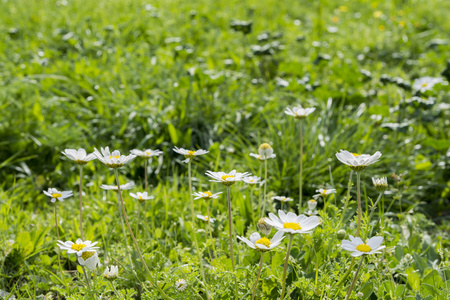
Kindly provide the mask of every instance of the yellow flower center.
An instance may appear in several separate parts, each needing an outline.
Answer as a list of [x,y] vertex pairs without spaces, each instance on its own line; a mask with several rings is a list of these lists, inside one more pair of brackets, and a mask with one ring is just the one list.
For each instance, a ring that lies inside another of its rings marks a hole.
[[262,143],[264,144],[261,144],[259,148],[261,150],[265,150],[273,148],[269,145],[271,144],[266,143]]
[[350,153],[354,155],[353,156],[357,157],[361,155],[357,153]]
[[207,194],[208,197],[212,197],[214,195],[209,191],[203,193],[206,194]]
[[322,192],[322,195],[326,195],[327,191],[325,188]]
[[357,250],[361,252],[370,252],[372,250],[371,247],[365,244],[361,244],[357,246],[356,249]]
[[146,154],[149,155],[150,155],[150,152],[147,151]]
[[78,251],[79,251],[85,247],[87,246],[84,244],[73,244],[71,247],[71,249]]
[[81,257],[85,260],[86,260],[94,255],[96,253],[93,251],[85,251],[87,252],[83,252]]
[[114,156],[114,158],[119,159],[120,156],[118,155],[115,156],[111,155],[110,158],[111,160]]
[[423,83],[422,86],[422,87],[426,87],[427,85],[427,83]]
[[209,221],[210,218],[207,216],[205,216],[205,220],[208,221]]
[[252,179],[248,181],[253,182],[255,181]]
[[62,197],[62,194],[60,193],[53,193],[52,196],[53,198],[57,198]]
[[140,200],[141,199],[142,201],[143,197],[142,196],[138,196]]
[[222,180],[227,181],[227,178],[233,178],[236,176],[232,175],[225,175],[221,177]]
[[283,227],[286,228],[296,230],[301,230],[301,226],[297,223],[289,222],[285,223],[284,222]]
[[271,243],[269,239],[265,237],[261,238],[254,243],[257,244],[261,244],[267,247],[270,247]]

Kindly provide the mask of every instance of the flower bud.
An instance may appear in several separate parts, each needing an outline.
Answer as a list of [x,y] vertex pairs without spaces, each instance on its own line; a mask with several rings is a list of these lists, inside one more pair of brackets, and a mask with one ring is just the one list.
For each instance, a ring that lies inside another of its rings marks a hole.
[[337,237],[339,240],[343,240],[346,236],[346,231],[344,229],[340,229],[337,233]]
[[387,178],[385,177],[380,178],[376,178],[372,177],[372,179],[374,186],[377,191],[383,192],[387,189],[388,185]]
[[261,144],[258,151],[259,151],[259,156],[260,154],[261,159],[266,159],[271,157],[273,153],[274,152],[272,147],[267,143],[262,143],[264,144]]
[[267,235],[271,232],[272,228],[273,227],[265,222],[265,218],[261,218],[258,222],[258,224],[257,225],[259,230],[265,234],[263,235]]
[[312,199],[308,201],[308,208],[310,211],[314,211],[314,209],[315,209],[317,205],[317,201],[313,199]]

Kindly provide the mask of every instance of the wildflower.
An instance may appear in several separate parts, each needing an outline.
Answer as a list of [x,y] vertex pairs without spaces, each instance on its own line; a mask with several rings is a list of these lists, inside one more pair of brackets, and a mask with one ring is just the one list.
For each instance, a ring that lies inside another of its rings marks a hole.
[[74,243],[70,241],[63,242],[58,240],[57,243],[61,250],[67,250],[67,254],[72,254],[76,253],[78,255],[76,256],[81,256],[84,252],[89,251],[97,251],[95,250],[100,248],[95,246],[98,242],[84,241],[80,239],[77,239],[76,243]]
[[264,143],[262,144],[261,144],[258,150],[261,158],[266,159],[270,158],[273,154],[273,149],[268,143]]
[[287,215],[284,211],[280,210],[278,211],[279,217],[278,217],[272,213],[269,213],[269,218],[265,219],[266,223],[276,228],[277,230],[292,234],[296,234],[298,233],[302,234],[311,233],[314,228],[321,224],[321,220],[319,217],[315,216],[308,217],[304,215],[297,216],[294,212],[288,212]]
[[252,234],[251,233],[250,240],[244,237],[237,236],[237,238],[244,242],[250,247],[257,250],[262,251],[268,251],[279,245],[284,238],[283,236],[285,232],[279,231],[272,237],[271,241],[265,237],[260,237],[262,236],[258,233],[256,232]]
[[97,251],[93,250],[94,251],[84,251],[81,256],[78,256],[77,258],[78,262],[81,266],[85,266],[89,269],[91,270],[95,270],[97,266],[101,266],[98,256]]
[[205,174],[209,176],[215,180],[209,180],[212,182],[217,182],[221,183],[226,186],[230,186],[234,184],[236,182],[244,180],[242,179],[252,174],[247,172],[243,173],[239,173],[235,171],[237,170],[232,170],[232,171],[228,173],[222,172],[217,172],[207,171]]
[[274,227],[266,223],[265,218],[261,218],[258,222],[257,225],[258,229],[266,235],[268,235],[272,229]]
[[155,150],[147,149],[142,151],[140,150],[134,149],[130,151],[132,155],[138,156],[142,158],[148,159],[163,154],[163,152],[159,150]]
[[96,156],[93,154],[95,153],[87,154],[85,149],[81,148],[77,150],[75,149],[64,149],[66,150],[61,153],[63,154],[70,159],[74,161],[78,164],[83,165],[87,163],[92,160],[96,159]]
[[265,157],[261,157],[261,155],[253,153],[250,153],[250,156],[254,157],[261,161],[262,163],[266,158],[268,159],[277,157],[275,156],[277,155],[273,153],[269,156]]
[[119,151],[115,149],[112,153],[109,151],[109,147],[104,147],[106,148],[101,148],[101,154],[95,147],[94,149],[94,153],[97,158],[103,163],[107,166],[111,168],[117,168],[121,167],[132,160],[137,156],[132,154],[130,155],[121,155]]
[[310,114],[315,111],[315,108],[304,108],[300,105],[295,107],[294,106],[291,110],[289,107],[286,108],[285,113],[286,114],[294,117],[298,119],[303,119],[307,117]]
[[261,178],[257,176],[246,176],[248,177],[244,177],[243,180],[246,183],[252,185],[258,184],[262,185],[263,183],[263,181],[261,181]]
[[350,235],[350,241],[346,240],[343,240],[341,245],[342,249],[352,252],[351,254],[354,258],[365,254],[367,255],[369,254],[382,253],[378,251],[383,249],[387,246],[381,246],[383,241],[383,237],[377,236],[371,238],[364,243],[361,238]]
[[[129,190],[135,187],[135,185],[134,181],[132,181],[127,183],[126,183],[120,186],[120,189],[123,190]],[[103,184],[99,187],[102,189],[107,190],[113,190],[117,191],[118,190],[118,186],[116,185],[107,185]]]
[[188,163],[196,157],[196,156],[205,154],[209,152],[210,151],[208,151],[201,149],[194,151],[181,148],[174,147],[173,151],[177,152],[176,153],[184,155],[185,159],[186,160],[183,160],[184,163]]
[[308,201],[308,210],[307,214],[310,216],[314,215],[318,212],[316,212],[317,201],[313,199],[312,199]]
[[413,89],[422,93],[433,89],[433,87],[437,84],[438,84],[445,82],[440,78],[435,77],[431,77],[427,76],[428,77],[423,77],[415,80],[413,84]]
[[181,292],[185,291],[188,285],[187,281],[183,279],[178,279],[175,284],[175,287],[177,291]]
[[53,188],[49,188],[49,190],[47,191],[43,191],[44,194],[50,197],[51,197],[51,201],[52,203],[56,202],[56,200],[62,201],[66,198],[73,196],[73,192],[71,191],[58,191],[57,189]]
[[194,200],[201,199],[208,200],[213,199],[217,199],[222,192],[216,193],[214,193],[214,194],[209,191],[205,192],[196,192],[193,194],[191,195],[195,196]]
[[271,198],[273,199],[271,200],[277,200],[283,202],[288,202],[293,201],[293,199],[288,197],[282,196],[275,196]]
[[130,192],[130,196],[133,198],[138,199],[139,202],[142,203],[147,200],[154,199],[154,196],[150,195],[149,196],[147,192],[140,193],[140,192],[135,193],[137,194],[131,193]]
[[197,218],[202,220],[206,222],[214,223],[216,219],[214,218],[208,217],[210,216],[197,215]]
[[103,271],[103,275],[106,279],[110,280],[113,280],[117,278],[118,276],[118,266],[112,266],[109,268],[110,267],[106,267],[104,273]]
[[319,197],[325,198],[329,195],[333,193],[336,193],[336,190],[334,189],[320,189],[316,190],[316,193],[319,193],[313,196],[316,200]]
[[387,178],[385,177],[380,178],[376,178],[372,177],[372,181],[376,190],[382,192],[383,192],[387,189],[388,185]]
[[336,154],[336,158],[337,156],[338,160],[347,165],[353,170],[357,172],[359,172],[363,170],[369,165],[374,163],[378,161],[382,154],[378,151],[374,153],[376,154],[371,155],[367,154],[358,154],[349,152],[345,150],[340,150],[340,152]]

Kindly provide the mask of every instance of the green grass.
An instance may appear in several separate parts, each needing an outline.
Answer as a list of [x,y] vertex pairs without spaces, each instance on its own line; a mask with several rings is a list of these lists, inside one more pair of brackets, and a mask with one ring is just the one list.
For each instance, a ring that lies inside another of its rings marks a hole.
[[[148,227],[140,223],[140,243],[146,259],[166,292],[176,299],[205,299],[197,255],[192,244],[187,169],[172,146],[209,149],[209,153],[193,162],[194,189],[226,192],[219,184],[210,183],[204,174],[208,169],[259,173],[260,163],[247,155],[264,142],[269,142],[278,156],[269,163],[268,194],[298,198],[298,123],[283,113],[286,106],[303,105],[317,109],[306,121],[303,198],[308,201],[318,188],[333,185],[338,190],[322,217],[324,222],[309,238],[295,236],[287,282],[291,299],[343,299],[353,276],[338,284],[352,257],[340,249],[336,234],[345,196],[349,170],[334,157],[339,148],[361,153],[383,152],[381,160],[362,173],[363,208],[368,208],[378,195],[371,183],[371,176],[387,176],[390,186],[382,201],[386,214],[374,214],[383,219],[382,226],[363,225],[363,234],[383,235],[387,249],[382,255],[371,256],[364,264],[354,291],[364,293],[364,299],[444,299],[449,292],[449,211],[450,207],[449,138],[449,85],[440,85],[420,96],[428,105],[410,100],[415,94],[406,87],[384,81],[385,75],[402,78],[408,84],[423,76],[442,77],[450,54],[450,4],[446,1],[215,1],[15,1],[0,2],[0,109],[0,258],[1,290],[11,291],[20,299],[38,299],[49,293],[61,299],[115,298],[111,285],[101,277],[104,265],[93,279],[96,293],[87,290],[74,258],[63,255],[66,284],[59,276],[53,206],[41,192],[49,187],[75,191],[74,197],[57,204],[61,221],[59,229],[64,240],[78,239],[78,169],[59,152],[67,148],[112,147],[125,153],[134,148],[162,149],[165,155],[153,163],[149,181],[154,198],[147,213]],[[145,282],[148,278],[128,237],[135,275],[126,256],[115,194],[99,189],[101,183],[114,184],[114,174],[96,161],[85,166],[84,187],[85,236],[99,242],[102,265],[119,264],[120,278],[113,282],[122,298],[160,299],[157,293]],[[240,242],[234,243],[239,265],[235,275],[229,269],[226,196],[211,202],[212,213],[218,220],[213,226],[214,241],[206,238],[206,227],[198,221],[198,237],[207,271],[207,288],[214,292],[213,299],[234,298],[234,275],[239,281],[239,299],[253,288],[260,254]],[[258,299],[276,299],[279,295],[287,241],[266,256],[258,290]],[[243,184],[233,186],[234,233],[248,237],[254,230],[249,188]],[[144,168],[140,159],[120,170],[121,181],[136,181],[135,192],[142,189]],[[350,234],[355,233],[356,190],[353,186],[349,213],[342,227]],[[234,32],[229,25],[235,20],[253,21],[251,33]],[[138,204],[125,192],[126,206],[134,231]],[[189,281],[188,291],[178,294],[173,285],[179,277]],[[219,256],[211,263],[207,248],[215,241]],[[259,55],[254,46],[271,44],[269,55]],[[206,214],[206,203],[195,201],[195,213]],[[269,201],[267,211],[275,212],[280,205]],[[403,174],[399,185],[390,175]],[[408,125],[392,129],[391,123]],[[294,202],[289,209],[299,213]]]

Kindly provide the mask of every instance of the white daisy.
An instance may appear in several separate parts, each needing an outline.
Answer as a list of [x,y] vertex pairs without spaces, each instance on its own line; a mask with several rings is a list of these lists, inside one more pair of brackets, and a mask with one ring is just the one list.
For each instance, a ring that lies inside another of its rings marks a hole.
[[292,234],[302,233],[300,234],[312,233],[313,229],[322,223],[320,218],[316,216],[309,217],[302,215],[297,216],[295,213],[289,212],[286,214],[283,210],[278,210],[279,216],[278,217],[272,213],[269,213],[269,218],[265,219],[266,223],[276,228],[277,230]]
[[137,156],[132,154],[128,155],[121,155],[119,151],[115,149],[112,153],[109,151],[109,147],[104,147],[106,148],[101,148],[101,154],[95,147],[94,149],[94,153],[97,158],[103,163],[107,166],[111,168],[116,168],[121,167],[132,160]]
[[308,201],[308,210],[307,214],[310,216],[311,216],[316,214],[316,210],[315,210],[317,205],[317,201],[313,199],[312,199]]
[[238,181],[242,181],[244,177],[251,175],[251,174],[247,172],[243,173],[239,173],[235,171],[237,170],[233,170],[229,173],[221,172],[217,172],[207,171],[205,174],[213,178],[215,180],[209,180],[212,182],[217,182],[221,183],[226,186],[230,186],[234,184],[234,183]]
[[83,241],[81,239],[77,239],[76,243],[74,243],[70,241],[62,242],[64,241],[57,241],[58,246],[63,250],[67,250],[67,254],[72,254],[76,253],[78,255],[76,256],[80,256],[84,253],[82,252],[91,251],[97,251],[95,250],[100,248],[94,246],[99,242]]
[[89,269],[91,270],[95,270],[96,268],[101,266],[98,256],[97,251],[93,250],[95,251],[85,251],[81,254],[82,255],[77,257],[78,262],[81,266],[85,266]]
[[261,144],[258,150],[260,157],[264,159],[268,159],[268,158],[272,157],[273,153],[273,148],[268,143],[264,143],[262,144]]
[[257,176],[246,176],[248,177],[244,177],[243,180],[246,183],[252,185],[258,184],[262,185],[264,182],[265,181],[261,181],[261,178]]
[[424,77],[416,79],[413,84],[413,88],[415,91],[419,91],[422,93],[427,92],[425,91],[432,90],[434,86],[434,85],[439,84],[444,82],[443,79],[434,77],[432,77],[426,76],[428,77]]
[[214,223],[216,219],[214,218],[208,217],[210,216],[197,215],[197,218],[202,220],[206,222]]
[[265,218],[260,218],[257,224],[258,229],[266,235],[268,235],[271,231],[273,227],[273,226],[270,225],[266,223]]
[[77,150],[75,149],[64,149],[66,150],[61,153],[63,154],[70,159],[74,161],[78,164],[83,165],[87,163],[92,160],[96,159],[96,156],[93,154],[95,153],[87,154],[85,149],[81,148]]
[[312,196],[316,199],[319,197],[326,198],[328,195],[336,193],[336,189],[320,189],[316,190],[316,193],[319,193],[317,194]]
[[237,238],[244,242],[250,247],[257,250],[264,251],[268,251],[279,245],[284,238],[284,232],[280,231],[278,231],[272,238],[271,240],[265,237],[260,237],[262,236],[258,233],[256,232],[252,234],[251,233],[250,240],[244,237],[237,236]]
[[73,192],[71,191],[58,191],[57,189],[53,188],[49,188],[49,190],[47,191],[43,191],[44,194],[50,197],[51,197],[51,202],[53,203],[57,200],[62,201],[66,198],[73,196]]
[[118,266],[110,266],[110,268],[108,267],[106,267],[104,273],[103,271],[103,276],[107,279],[112,280],[116,279],[118,276]]
[[196,192],[193,194],[191,195],[195,196],[194,200],[201,199],[208,200],[213,199],[217,199],[222,192],[216,193],[214,193],[214,194],[209,191],[205,192]]
[[271,200],[277,200],[283,202],[288,202],[293,201],[293,199],[288,197],[282,196],[275,196],[271,198],[273,199]]
[[303,119],[307,117],[310,114],[315,111],[315,108],[304,108],[300,105],[295,107],[294,106],[291,110],[289,107],[286,108],[285,113],[286,114],[294,117],[298,119]]
[[[262,158],[261,155],[253,153],[250,153],[250,156],[254,157],[261,161],[262,162],[264,162],[265,158]],[[273,154],[269,156],[268,155],[267,159],[275,158],[276,156],[276,154]]]
[[185,291],[188,285],[187,281],[183,279],[180,279],[176,281],[175,286],[176,290],[180,292],[181,292]]
[[208,151],[201,149],[195,151],[189,150],[183,149],[185,148],[180,148],[174,147],[173,150],[174,151],[179,154],[184,155],[184,157],[187,159],[183,160],[184,163],[188,163],[196,157],[196,156],[205,154],[209,152],[210,151]]
[[353,170],[357,172],[359,172],[363,170],[369,165],[374,163],[378,161],[382,154],[378,151],[374,154],[373,155],[365,154],[360,154],[352,153],[348,151],[344,150],[340,150],[340,152],[336,153],[336,157],[343,163],[347,165]]
[[369,254],[382,253],[378,251],[383,249],[387,246],[381,246],[383,241],[383,237],[377,236],[371,238],[364,243],[360,237],[354,237],[350,234],[350,241],[347,240],[343,240],[341,245],[342,249],[352,252],[351,254],[354,258],[365,254]]
[[147,149],[142,151],[137,149],[130,150],[131,154],[144,158],[148,159],[163,154],[163,151],[157,150]]
[[130,192],[130,196],[133,198],[138,199],[139,202],[142,203],[147,200],[154,199],[154,196],[150,195],[149,196],[147,192],[140,193],[140,192],[135,193],[137,194],[131,193]]
[[[132,181],[127,183],[126,183],[120,186],[121,190],[129,190],[135,187],[135,183]],[[103,184],[99,187],[105,190],[118,190],[118,186],[116,185],[107,185]]]
[[373,184],[376,189],[377,190],[381,192],[385,191],[387,189],[388,185],[387,178],[385,177],[380,178],[376,178],[372,177]]

